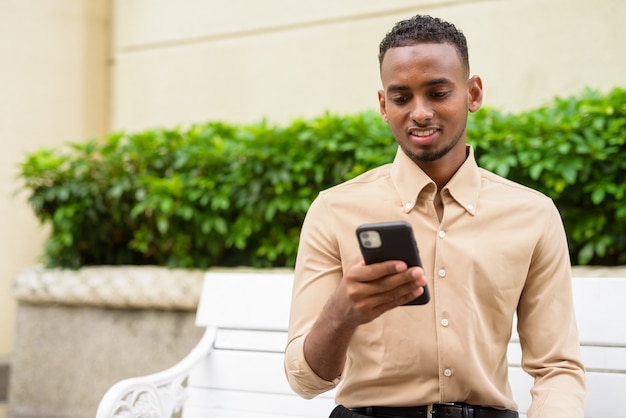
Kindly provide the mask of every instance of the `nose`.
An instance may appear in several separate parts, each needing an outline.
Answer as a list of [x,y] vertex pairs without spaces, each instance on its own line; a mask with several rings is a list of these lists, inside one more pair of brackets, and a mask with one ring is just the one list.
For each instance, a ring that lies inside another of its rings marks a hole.
[[410,115],[411,119],[418,125],[423,125],[429,121],[434,117],[434,112],[432,107],[428,100],[416,98],[413,104]]

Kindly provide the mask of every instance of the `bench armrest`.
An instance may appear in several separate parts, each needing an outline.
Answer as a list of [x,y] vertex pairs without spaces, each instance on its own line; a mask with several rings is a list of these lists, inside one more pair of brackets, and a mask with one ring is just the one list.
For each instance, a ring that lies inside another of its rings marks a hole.
[[121,380],[112,386],[105,394],[101,400],[96,413],[96,418],[164,418],[180,411],[187,397],[186,390],[184,384],[191,370],[204,358],[211,353],[216,333],[214,326],[206,329],[202,338],[186,357],[170,368],[153,374]]

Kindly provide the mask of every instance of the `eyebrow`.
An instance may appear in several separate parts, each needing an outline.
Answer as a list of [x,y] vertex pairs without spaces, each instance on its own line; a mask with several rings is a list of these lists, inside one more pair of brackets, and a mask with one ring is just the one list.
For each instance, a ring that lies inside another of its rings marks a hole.
[[405,91],[409,89],[409,87],[405,85],[391,85],[386,89],[388,92],[401,91]]
[[[452,82],[448,79],[444,77],[441,78],[433,79],[425,83],[425,86],[433,86],[443,84],[451,84]],[[386,89],[388,92],[401,91],[405,91],[410,89],[409,86],[405,85],[391,85]]]
[[426,83],[426,85],[430,86],[434,85],[443,84],[451,84],[452,82],[452,81],[444,77],[441,78],[435,79],[433,79]]

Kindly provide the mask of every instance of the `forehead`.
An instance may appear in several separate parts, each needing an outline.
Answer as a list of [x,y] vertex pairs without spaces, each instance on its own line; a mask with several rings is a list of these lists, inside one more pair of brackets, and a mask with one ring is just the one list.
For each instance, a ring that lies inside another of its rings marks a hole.
[[462,62],[456,49],[452,44],[446,43],[421,43],[412,45],[391,48],[385,53],[381,66],[381,77],[384,86],[393,80],[429,77],[438,78],[447,78],[453,80],[459,78],[463,79],[467,78]]

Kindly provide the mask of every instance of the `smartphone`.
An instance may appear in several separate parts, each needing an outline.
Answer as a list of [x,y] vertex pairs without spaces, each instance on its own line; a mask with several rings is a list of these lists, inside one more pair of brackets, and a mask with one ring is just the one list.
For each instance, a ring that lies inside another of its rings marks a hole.
[[[414,235],[411,226],[407,222],[401,221],[388,222],[367,224],[360,225],[356,231],[360,249],[366,264],[371,264],[389,260],[401,260],[407,263],[408,267],[417,266],[422,266]],[[424,285],[424,292],[421,296],[409,302],[405,305],[422,305],[428,303],[430,298],[428,287]]]

